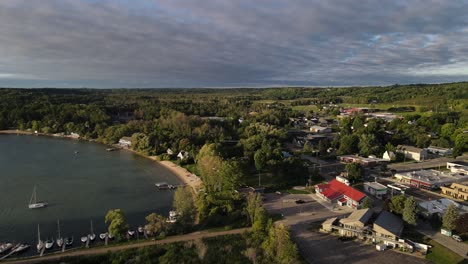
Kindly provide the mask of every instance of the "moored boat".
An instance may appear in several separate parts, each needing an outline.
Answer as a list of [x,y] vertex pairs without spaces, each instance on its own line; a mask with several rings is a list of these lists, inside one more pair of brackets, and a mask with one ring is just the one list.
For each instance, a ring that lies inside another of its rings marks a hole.
[[45,244],[45,248],[48,249],[50,249],[54,246],[55,242],[53,238],[46,240]]
[[160,183],[155,183],[155,186],[160,189],[167,189],[169,188],[169,184],[165,182],[158,182]]
[[63,246],[64,242],[64,240],[61,235],[60,230],[60,223],[58,219],[57,223],[58,227],[58,237],[56,239],[56,243],[59,248],[61,248]]
[[110,233],[108,235],[109,239],[112,239],[110,240],[114,239],[114,235]]
[[81,240],[82,243],[86,243],[88,240],[88,236],[82,236],[80,240]]
[[11,252],[14,253],[19,253],[23,251],[24,251],[30,247],[30,245],[28,244],[17,244],[19,245],[15,246],[14,250],[13,248]]
[[37,246],[37,251],[39,252],[43,251],[42,250],[45,246],[44,242],[41,240],[40,235],[40,229],[39,224],[37,227],[38,231],[37,229],[38,233],[38,242],[36,248]]
[[135,235],[135,231],[133,230],[128,230],[128,232],[127,232],[129,236],[133,237]]
[[143,234],[144,232],[144,228],[141,226],[139,226],[138,229],[137,228],[139,234]]
[[74,239],[73,237],[66,237],[64,241],[66,246],[68,246],[68,247],[73,245]]
[[9,249],[13,248],[13,244],[11,243],[1,243],[0,246],[0,254],[1,254],[8,251]]
[[108,237],[109,236],[108,232],[104,232],[106,233],[101,233],[99,236],[101,240],[105,240],[107,236]]
[[95,240],[96,236],[93,230],[93,222],[91,219],[91,232],[88,236],[88,237],[91,243],[92,242]]

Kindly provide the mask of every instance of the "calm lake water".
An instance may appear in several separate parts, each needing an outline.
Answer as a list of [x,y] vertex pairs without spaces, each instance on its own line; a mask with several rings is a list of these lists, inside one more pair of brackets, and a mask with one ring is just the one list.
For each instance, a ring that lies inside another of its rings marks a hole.
[[[121,208],[125,213],[130,226],[134,229],[144,224],[144,217],[154,211],[167,217],[172,204],[173,192],[157,190],[153,183],[163,181],[174,184],[181,183],[177,177],[157,163],[126,151],[107,152],[105,145],[66,139],[21,135],[0,135],[0,242],[24,242],[32,244],[28,254],[34,253],[37,240],[37,225],[40,224],[41,238],[56,237],[57,231],[57,219],[60,219],[62,236],[74,236],[74,246],[81,246],[80,237],[90,232],[90,221],[93,220],[94,231],[97,235],[107,229],[103,217],[109,209]],[[50,203],[47,208],[29,210],[28,205],[34,186],[37,186],[37,199]]]

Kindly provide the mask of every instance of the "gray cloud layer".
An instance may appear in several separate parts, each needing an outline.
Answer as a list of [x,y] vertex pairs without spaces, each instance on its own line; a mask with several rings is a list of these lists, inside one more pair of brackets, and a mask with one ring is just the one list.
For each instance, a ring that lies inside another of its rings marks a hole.
[[180,87],[225,86],[310,85],[361,85],[430,82],[468,81],[468,1],[364,1],[260,0],[181,1],[177,0],[146,1],[116,0],[112,1],[72,0],[1,0],[0,5],[0,86],[111,87]]

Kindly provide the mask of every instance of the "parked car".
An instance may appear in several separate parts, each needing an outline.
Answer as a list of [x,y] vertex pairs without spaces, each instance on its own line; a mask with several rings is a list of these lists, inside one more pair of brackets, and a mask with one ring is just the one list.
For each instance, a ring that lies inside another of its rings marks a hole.
[[456,235],[452,235],[452,238],[458,242],[463,242],[463,241],[460,236]]
[[298,204],[303,204],[306,202],[304,200],[298,199],[300,200],[296,200],[295,203]]

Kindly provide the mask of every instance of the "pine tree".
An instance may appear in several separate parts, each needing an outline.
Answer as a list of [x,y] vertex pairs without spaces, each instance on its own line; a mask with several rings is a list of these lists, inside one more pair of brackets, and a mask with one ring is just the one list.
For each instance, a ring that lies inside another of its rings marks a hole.
[[455,229],[456,227],[455,223],[458,217],[458,213],[457,209],[454,204],[451,204],[447,209],[443,217],[442,223],[444,228],[445,228],[451,231]]

